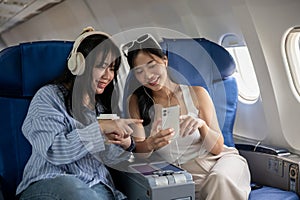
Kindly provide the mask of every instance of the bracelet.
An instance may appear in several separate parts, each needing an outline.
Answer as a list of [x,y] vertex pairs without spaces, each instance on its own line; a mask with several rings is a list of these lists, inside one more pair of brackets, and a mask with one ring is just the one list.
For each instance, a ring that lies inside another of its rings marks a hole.
[[131,144],[130,145],[126,150],[126,151],[133,152],[135,150],[136,146],[134,139],[130,136],[131,140]]

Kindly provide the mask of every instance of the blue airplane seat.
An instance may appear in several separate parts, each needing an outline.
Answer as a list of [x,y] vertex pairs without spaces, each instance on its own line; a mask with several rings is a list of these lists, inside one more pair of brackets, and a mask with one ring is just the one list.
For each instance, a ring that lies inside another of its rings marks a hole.
[[0,53],[0,66],[1,70],[0,77],[0,108],[1,112],[0,117],[1,124],[0,129],[0,200],[2,191],[5,200],[10,200],[15,199],[15,190],[22,178],[23,169],[31,153],[31,147],[29,143],[22,134],[21,129],[22,124],[25,117],[32,97],[39,88],[60,74],[64,69],[66,65],[66,59],[72,47],[73,42],[59,41],[40,41],[38,42],[24,43],[4,49]]
[[[211,96],[215,106],[220,127],[224,137],[224,141],[227,146],[234,146],[233,131],[233,126],[235,121],[238,97],[238,92],[236,80],[232,75],[235,70],[235,63],[231,55],[221,46],[213,42],[203,38],[185,39],[171,39],[163,38],[161,45],[167,56],[169,61],[169,67],[175,70],[170,70],[171,73],[176,80],[180,82],[192,85],[200,85],[206,88]],[[299,198],[297,194],[290,191],[286,191],[273,187],[263,186],[262,188],[253,190],[250,192],[249,200],[263,200],[267,199],[278,200],[298,200]]]
[[215,104],[218,120],[224,137],[224,141],[227,146],[234,146],[234,143],[232,131],[236,113],[237,101],[237,85],[234,77],[230,76],[234,73],[235,68],[235,64],[232,57],[230,55],[225,49],[214,43],[203,38],[193,39],[164,39],[161,45],[169,60],[169,66],[175,70],[170,70],[173,78],[177,79],[177,82],[185,83],[191,85],[200,85],[206,88]]

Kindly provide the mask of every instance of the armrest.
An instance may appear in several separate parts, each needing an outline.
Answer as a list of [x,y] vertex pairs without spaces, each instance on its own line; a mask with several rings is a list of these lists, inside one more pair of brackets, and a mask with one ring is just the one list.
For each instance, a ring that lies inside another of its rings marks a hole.
[[278,188],[289,191],[293,191],[300,195],[300,180],[299,169],[300,157],[295,154],[291,154],[287,149],[283,148],[270,146],[249,144],[236,144],[236,147],[239,151],[241,156],[245,157],[248,163],[251,174],[251,178],[252,182],[264,185]]
[[268,146],[259,144],[259,145],[244,143],[239,143],[235,145],[238,150],[250,151],[254,152],[258,152],[272,155],[276,155],[281,156],[290,155],[290,153],[288,149],[279,147],[272,146]]

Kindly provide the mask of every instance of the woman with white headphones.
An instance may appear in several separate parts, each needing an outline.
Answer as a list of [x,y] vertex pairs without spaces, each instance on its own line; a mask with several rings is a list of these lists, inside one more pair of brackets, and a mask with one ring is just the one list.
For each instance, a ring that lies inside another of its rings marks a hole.
[[42,88],[35,94],[22,127],[23,134],[28,139],[32,146],[32,154],[25,168],[23,178],[17,189],[17,194],[20,200],[51,199],[78,200],[82,199],[95,200],[127,199],[122,193],[115,189],[110,175],[105,165],[112,165],[129,158],[131,151],[135,148],[135,144],[130,135],[133,131],[133,125],[140,125],[143,120],[131,119],[98,120],[97,116],[112,113],[111,103],[113,88],[113,82],[120,65],[120,51],[108,34],[96,31],[92,28],[87,28],[75,41],[68,59],[66,70],[60,77]]

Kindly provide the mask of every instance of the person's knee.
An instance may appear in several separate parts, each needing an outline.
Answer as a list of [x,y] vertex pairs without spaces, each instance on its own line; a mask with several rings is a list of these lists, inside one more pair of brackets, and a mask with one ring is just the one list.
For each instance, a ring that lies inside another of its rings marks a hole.
[[227,181],[229,180],[228,174],[227,176],[226,173],[225,173],[221,171],[215,171],[211,172],[209,176],[207,177],[211,180],[209,181],[214,183],[212,184],[219,185],[219,187],[225,186]]
[[33,184],[22,193],[20,200],[27,200],[31,199],[32,200],[36,199],[59,200],[80,200],[85,199],[94,200],[98,199],[97,193],[90,188],[83,182],[75,177],[71,176],[63,176],[59,177],[53,178],[39,181]]
[[92,189],[85,183],[79,179],[73,176],[65,176],[63,177],[58,177],[54,182],[56,185],[53,185],[54,188],[64,200],[73,200],[92,199],[90,200],[98,199],[97,197],[97,193]]

